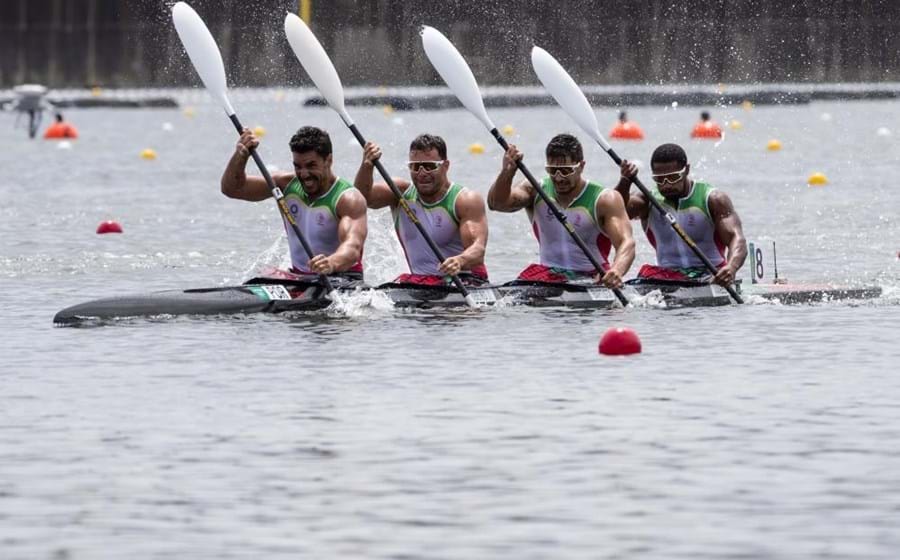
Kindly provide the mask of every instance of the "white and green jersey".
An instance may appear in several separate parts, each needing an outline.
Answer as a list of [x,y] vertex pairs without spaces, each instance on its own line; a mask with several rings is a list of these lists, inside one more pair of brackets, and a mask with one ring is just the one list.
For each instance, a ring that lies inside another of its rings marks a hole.
[[[314,254],[330,255],[336,251],[340,244],[338,233],[339,220],[336,208],[340,199],[346,192],[355,188],[352,184],[342,178],[336,178],[334,183],[326,193],[312,200],[303,188],[298,179],[294,177],[284,190],[285,202],[299,229],[309,244]],[[309,258],[307,254],[288,221],[283,218],[286,229],[292,264],[295,269],[303,274],[311,272],[308,265]],[[362,273],[362,265],[360,260],[349,271]]]
[[[690,193],[673,204],[669,201],[655,187],[652,194],[661,205],[672,213],[680,225],[701,251],[717,268],[724,264],[725,245],[716,235],[714,222],[708,207],[708,197],[715,189],[707,183],[694,181]],[[679,236],[661,213],[651,207],[645,226],[645,232],[649,241],[656,251],[658,266],[673,269],[703,267],[704,263]]]
[[[540,257],[540,264],[551,267],[586,273],[594,273],[595,267],[540,196],[536,194],[533,205],[527,209],[534,233],[539,243]],[[596,206],[603,189],[601,185],[588,181],[579,195],[566,207],[560,209],[595,259],[605,269],[609,267],[608,258],[611,248],[611,242],[601,226],[596,214]],[[551,178],[547,177],[542,181],[541,188],[552,200],[557,201],[556,190]]]
[[[402,195],[423,227],[445,258],[458,255],[463,252],[464,248],[459,229],[459,220],[456,209],[456,202],[460,194],[467,189],[453,182],[443,197],[435,203],[427,203],[421,199],[415,185],[410,185]],[[442,275],[439,269],[441,263],[415,225],[399,205],[392,209],[395,228],[411,273],[419,275]],[[488,273],[482,264],[467,272],[486,278]]]

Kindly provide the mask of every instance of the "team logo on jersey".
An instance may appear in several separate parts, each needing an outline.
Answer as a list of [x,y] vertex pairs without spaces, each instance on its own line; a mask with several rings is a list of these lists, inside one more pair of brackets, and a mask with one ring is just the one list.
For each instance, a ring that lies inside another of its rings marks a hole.
[[695,218],[694,214],[689,214],[688,219],[688,225],[690,226],[694,226],[695,224]]
[[296,203],[290,205],[290,210],[291,214],[296,215],[297,215],[298,211],[298,206]]
[[443,223],[442,215],[438,213],[435,217],[434,225],[438,228],[442,227]]
[[576,214],[573,221],[575,226],[580,226],[581,224],[581,218],[582,218],[581,214]]
[[316,215],[316,222],[317,226],[321,227],[325,225],[325,221],[326,221],[324,214],[320,213]]

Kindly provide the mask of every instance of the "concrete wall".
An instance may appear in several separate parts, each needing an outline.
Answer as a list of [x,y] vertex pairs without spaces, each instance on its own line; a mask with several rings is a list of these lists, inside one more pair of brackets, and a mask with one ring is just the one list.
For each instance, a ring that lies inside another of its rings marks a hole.
[[[440,84],[421,49],[417,27],[426,23],[443,31],[465,55],[481,84],[534,84],[528,54],[533,43],[546,48],[564,64],[579,82],[624,84],[776,82],[900,81],[900,0],[511,0],[312,0],[312,27],[330,54],[346,85]],[[95,85],[112,86],[172,86],[198,83],[172,27],[168,0],[1,0],[0,5],[0,88],[26,82],[38,82],[54,87]],[[258,86],[307,83],[284,38],[282,28],[284,12],[299,9],[296,0],[192,0],[191,5],[204,17],[221,47],[232,85]]]

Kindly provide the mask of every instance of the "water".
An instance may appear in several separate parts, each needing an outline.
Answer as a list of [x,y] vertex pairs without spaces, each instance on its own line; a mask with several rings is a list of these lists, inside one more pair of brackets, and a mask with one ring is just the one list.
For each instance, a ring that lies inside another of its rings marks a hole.
[[[51,318],[60,308],[99,296],[240,282],[262,265],[282,263],[282,229],[272,201],[254,204],[225,199],[217,182],[236,138],[219,109],[201,104],[192,119],[178,111],[74,110],[68,115],[83,135],[70,150],[24,139],[24,131],[4,126],[0,199],[0,277],[4,278],[0,373],[0,558],[572,558],[893,558],[900,544],[900,382],[897,377],[900,267],[897,260],[900,119],[893,101],[715,110],[713,118],[743,122],[720,143],[690,142],[686,137],[698,110],[637,108],[628,111],[649,136],[642,144],[616,143],[619,153],[646,162],[657,143],[674,140],[685,144],[695,173],[730,193],[751,241],[778,242],[779,275],[800,282],[879,283],[887,293],[879,301],[805,306],[756,305],[710,309],[589,311],[506,308],[483,311],[407,312],[364,305],[351,314],[130,320],[102,329],[53,328]],[[485,194],[499,166],[500,151],[474,118],[461,111],[401,114],[353,108],[360,130],[383,143],[386,167],[400,174],[411,136],[428,130],[449,139],[452,178]],[[321,125],[333,133],[337,172],[352,178],[361,153],[333,112],[274,102],[235,103],[245,124],[267,127],[261,154],[270,165],[289,168],[286,139],[299,124]],[[491,213],[487,264],[494,280],[507,280],[537,255],[525,216]],[[543,144],[558,130],[576,131],[559,110],[538,108],[491,111],[498,126],[511,125],[532,169],[540,169]],[[387,280],[404,269],[385,212],[372,214],[365,261],[371,282]],[[605,328],[631,325],[643,338],[644,354],[616,360],[597,356],[597,341]],[[589,176],[610,185],[617,171],[599,148],[586,149]],[[104,219],[119,219],[126,234],[97,236],[93,229]],[[822,170],[831,182],[824,188],[806,187],[806,176]],[[653,262],[646,242],[638,232],[638,262]],[[604,129],[615,121],[615,110],[598,113]],[[137,154],[151,146],[160,156],[143,162]],[[765,151],[769,138],[782,140],[781,152]],[[478,157],[466,151],[476,141],[488,149]]]

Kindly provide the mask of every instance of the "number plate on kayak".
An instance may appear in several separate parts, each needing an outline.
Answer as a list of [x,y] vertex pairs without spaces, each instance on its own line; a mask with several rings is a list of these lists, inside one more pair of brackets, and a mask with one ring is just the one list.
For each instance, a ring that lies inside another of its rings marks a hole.
[[595,301],[606,300],[612,300],[612,292],[607,289],[597,288],[591,288],[586,291],[591,300]]
[[497,299],[493,289],[489,289],[481,290],[473,289],[469,292],[476,304],[491,304],[496,303]]
[[260,285],[256,286],[251,286],[250,289],[253,293],[262,298],[268,300],[290,300],[292,299],[286,288],[282,285]]

